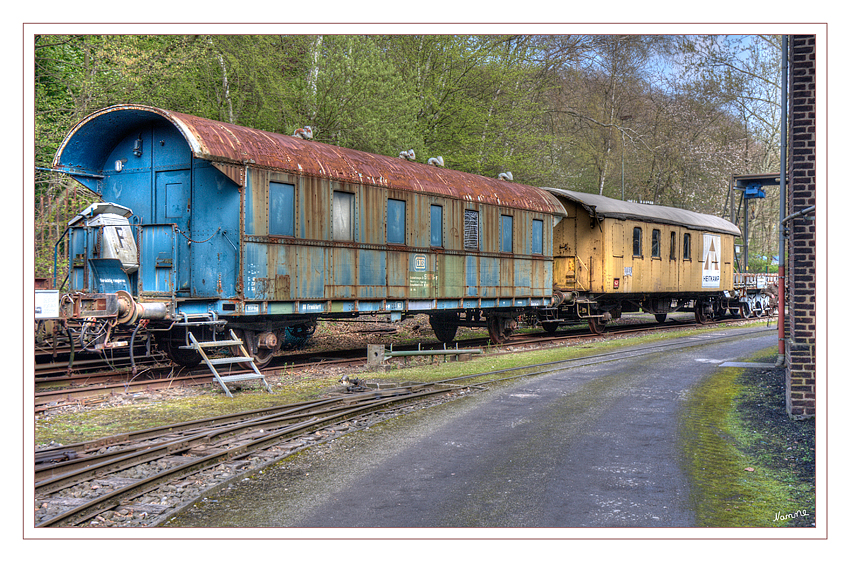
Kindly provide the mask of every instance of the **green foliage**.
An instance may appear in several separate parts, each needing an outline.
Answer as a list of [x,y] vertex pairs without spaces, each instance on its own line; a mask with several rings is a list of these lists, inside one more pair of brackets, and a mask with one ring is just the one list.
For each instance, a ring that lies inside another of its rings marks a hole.
[[764,272],[769,273],[778,273],[778,265],[773,263],[773,259],[768,256],[751,256],[749,258],[749,267],[748,271],[754,273],[760,273]]
[[[35,38],[36,166],[48,168],[65,133],[80,119],[99,108],[118,103],[145,104],[284,134],[310,124],[315,140],[395,157],[401,150],[414,149],[420,162],[442,155],[448,167],[492,177],[510,170],[516,181],[533,185],[547,185],[659,203],[728,216],[731,202],[726,199],[730,174],[772,171],[776,166],[778,116],[771,89],[776,69],[775,38],[627,36],[407,35],[395,36],[309,35],[168,35],[77,36],[59,35]],[[751,248],[770,254],[776,205],[764,201],[753,210]],[[35,197],[46,196],[52,209],[71,185],[70,180],[38,172]],[[51,248],[55,235],[40,239]]]

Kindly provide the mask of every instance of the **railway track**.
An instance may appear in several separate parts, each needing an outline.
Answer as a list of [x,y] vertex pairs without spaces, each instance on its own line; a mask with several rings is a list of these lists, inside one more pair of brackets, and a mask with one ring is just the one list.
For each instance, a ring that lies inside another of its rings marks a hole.
[[344,394],[326,399],[279,406],[116,435],[93,441],[38,451],[35,455],[35,522],[38,527],[96,526],[156,526],[201,497],[255,472],[313,444],[332,439],[418,407],[422,407],[464,395],[490,384],[560,371],[574,366],[599,363],[715,342],[762,335],[771,329],[750,329],[741,334],[705,334],[586,357],[463,376],[426,384],[412,383],[396,387]]
[[391,415],[396,415],[411,401],[421,402],[450,393],[463,392],[455,385],[415,384],[396,388],[348,394],[326,400],[307,402],[167,426],[38,452],[35,457],[35,518],[37,527],[88,525],[96,526],[105,521],[104,512],[114,524],[116,518],[130,525],[157,522],[169,511],[195,499],[200,493],[223,482],[276,461],[313,443],[366,427]]
[[[51,376],[36,376],[36,390],[34,402],[37,413],[68,404],[82,404],[94,401],[101,401],[112,395],[129,394],[167,389],[209,385],[215,383],[211,373],[203,366],[197,368],[175,370],[171,364],[162,363],[162,356],[150,356],[153,362],[135,375],[128,369],[66,374]],[[557,345],[568,341],[595,340],[606,337],[616,337],[668,330],[673,330],[721,324],[741,324],[760,319],[742,319],[726,318],[704,326],[693,321],[673,319],[661,324],[653,321],[634,324],[616,324],[611,326],[601,335],[595,334],[585,327],[574,326],[551,334],[543,332],[527,332],[514,334],[510,341],[499,345],[492,345],[488,337],[464,339],[455,343],[461,349],[479,347],[487,347],[492,350],[507,349],[514,351],[527,347],[535,348],[548,345]],[[290,371],[309,368],[326,367],[362,366],[366,361],[366,353],[364,349],[335,350],[333,359],[326,352],[318,356],[305,353],[276,357],[264,371],[268,375],[285,368]],[[433,342],[421,345],[422,351],[444,348],[442,343]],[[417,349],[412,345],[397,345],[393,348],[398,351]],[[228,374],[237,374],[248,370],[234,369]]]

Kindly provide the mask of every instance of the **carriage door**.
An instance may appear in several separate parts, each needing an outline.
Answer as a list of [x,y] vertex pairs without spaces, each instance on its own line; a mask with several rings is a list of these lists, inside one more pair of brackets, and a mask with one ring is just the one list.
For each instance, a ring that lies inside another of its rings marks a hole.
[[156,172],[156,197],[154,222],[158,224],[172,224],[185,235],[175,231],[173,242],[175,246],[177,263],[173,265],[176,283],[175,290],[179,293],[188,293],[190,276],[190,249],[187,237],[191,237],[189,231],[191,202],[190,179],[190,172],[186,170]]
[[631,287],[631,276],[628,277],[628,283],[625,275],[624,262],[624,226],[623,222],[619,220],[613,223],[613,227],[611,233],[611,262],[606,277],[606,282],[610,285],[604,290],[619,292],[628,292]]

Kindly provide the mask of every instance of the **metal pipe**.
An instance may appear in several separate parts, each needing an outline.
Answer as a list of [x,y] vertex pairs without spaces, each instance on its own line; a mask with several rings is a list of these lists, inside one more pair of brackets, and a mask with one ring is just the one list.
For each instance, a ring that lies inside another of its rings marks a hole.
[[481,354],[484,352],[479,348],[464,350],[459,349],[414,351],[393,351],[385,352],[385,357],[423,356],[438,355],[469,354]]
[[815,205],[812,206],[788,216],[781,220],[781,225],[788,221],[801,216],[807,215],[815,210]]
[[[56,288],[57,271],[58,255],[58,247],[69,231],[71,227],[67,227],[63,233],[57,241],[54,246],[53,273],[53,288]],[[69,274],[72,263],[72,259],[69,250],[68,254],[69,258]],[[63,283],[64,286],[64,280]]]
[[779,275],[778,308],[778,351],[777,366],[783,366],[785,362],[785,296],[786,284],[785,261],[785,241],[784,226],[786,210],[787,124],[787,94],[788,86],[787,82],[788,62],[788,35],[782,35],[781,86],[781,121],[780,144],[780,205],[779,238],[779,264],[778,271]]

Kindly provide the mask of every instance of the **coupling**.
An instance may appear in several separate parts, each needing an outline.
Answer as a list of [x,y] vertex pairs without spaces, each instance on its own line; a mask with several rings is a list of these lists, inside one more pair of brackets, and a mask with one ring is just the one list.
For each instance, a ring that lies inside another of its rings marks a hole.
[[159,320],[166,319],[168,315],[168,307],[167,303],[156,302],[148,303],[140,303],[135,301],[132,296],[127,291],[119,290],[117,294],[119,312],[118,313],[118,322],[121,324],[132,324],[142,319],[155,320]]

